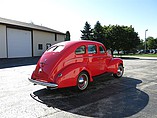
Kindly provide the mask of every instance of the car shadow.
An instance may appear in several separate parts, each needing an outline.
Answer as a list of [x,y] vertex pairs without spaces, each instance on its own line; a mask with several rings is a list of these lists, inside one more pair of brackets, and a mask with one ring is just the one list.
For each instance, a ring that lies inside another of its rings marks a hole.
[[0,69],[5,68],[16,67],[21,66],[32,65],[36,64],[39,59],[39,57],[28,57],[24,58],[12,58],[4,59],[0,59]]
[[72,88],[71,88],[52,90],[43,89],[33,92],[30,96],[37,101],[41,103],[45,104],[49,107],[57,108],[64,111],[79,115],[87,116],[92,117],[128,117],[133,115],[137,113],[146,107],[147,103],[148,105],[149,98],[148,94],[136,88],[137,84],[143,83],[141,82],[143,81],[136,79],[132,78],[124,77],[120,79],[115,79],[111,76],[106,79],[102,77],[98,79],[89,85],[88,89],[82,92],[76,91]]

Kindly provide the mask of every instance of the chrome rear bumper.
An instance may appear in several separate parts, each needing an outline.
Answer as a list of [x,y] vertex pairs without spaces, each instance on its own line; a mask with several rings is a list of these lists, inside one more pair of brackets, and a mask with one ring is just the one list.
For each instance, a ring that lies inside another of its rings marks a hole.
[[44,82],[39,81],[28,78],[28,80],[36,85],[40,85],[49,87],[53,88],[57,88],[59,86],[57,84]]

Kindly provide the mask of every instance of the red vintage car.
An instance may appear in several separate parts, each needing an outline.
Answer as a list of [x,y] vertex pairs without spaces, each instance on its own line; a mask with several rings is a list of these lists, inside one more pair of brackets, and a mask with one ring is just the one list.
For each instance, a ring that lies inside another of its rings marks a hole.
[[93,77],[101,74],[108,73],[112,73],[114,77],[119,78],[123,75],[124,70],[123,66],[123,62],[121,59],[117,58],[113,58],[111,54],[107,51],[104,45],[98,42],[90,41],[68,41],[64,42],[58,43],[52,46],[47,50],[44,53],[39,60],[33,73],[32,74],[30,81],[34,83],[35,85],[37,84],[45,86],[47,86],[47,88],[61,88],[75,86],[80,90],[85,90],[87,87],[89,83],[93,81]]

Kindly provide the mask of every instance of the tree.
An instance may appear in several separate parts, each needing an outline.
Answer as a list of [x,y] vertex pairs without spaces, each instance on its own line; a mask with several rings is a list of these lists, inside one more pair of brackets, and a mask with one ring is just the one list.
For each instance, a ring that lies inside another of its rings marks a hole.
[[70,32],[68,31],[66,31],[66,34],[65,41],[70,41]]
[[141,39],[139,45],[137,47],[138,50],[141,50],[145,48],[144,42],[143,39]]
[[152,37],[148,37],[146,40],[146,42],[149,50],[150,49],[156,49],[157,47],[157,39],[155,39]]
[[108,26],[104,26],[106,34],[107,41],[106,41],[107,43],[105,44],[108,44],[109,48],[112,48],[113,50],[117,50],[119,55],[119,51],[122,50],[125,52],[127,52],[135,50],[135,48],[139,45],[140,41],[139,36],[138,38],[138,33],[137,33],[133,30],[135,29],[131,27],[133,26],[128,27],[128,26],[110,25]]
[[106,34],[106,39],[108,40],[104,40],[107,42],[105,43],[109,45],[105,47],[112,48],[112,50],[117,50],[119,54],[119,51],[123,48],[121,48],[124,41],[123,42],[124,38],[124,35],[123,37],[124,33],[122,29],[123,28],[117,25],[111,25],[107,26],[104,26]]
[[[139,44],[141,43],[137,33],[132,26],[132,25],[128,27],[128,26],[111,25],[102,27],[99,21],[97,21],[95,25],[93,31],[87,21],[86,23],[83,31],[80,31],[83,33],[81,39],[86,40],[92,40],[100,42],[104,44],[108,50],[110,47],[113,51],[116,50],[118,51],[118,55],[119,53],[119,51],[129,52],[132,51],[133,53],[135,49],[136,50]],[[93,32],[93,36],[92,34]]]
[[81,39],[84,40],[92,40],[93,38],[91,26],[88,22],[86,22],[84,28],[84,30],[81,30],[82,34]]
[[104,44],[105,40],[105,35],[104,30],[99,21],[97,21],[94,27],[93,32],[93,37],[94,35],[93,40],[96,41],[100,42]]
[[140,38],[138,37],[138,33],[133,30],[135,29],[131,26],[129,27],[125,26],[124,28],[125,32],[125,36],[126,40],[125,38],[124,42],[125,40],[124,45],[122,48],[124,50],[128,52],[132,51],[134,54],[134,52],[137,48],[137,47],[140,43]]

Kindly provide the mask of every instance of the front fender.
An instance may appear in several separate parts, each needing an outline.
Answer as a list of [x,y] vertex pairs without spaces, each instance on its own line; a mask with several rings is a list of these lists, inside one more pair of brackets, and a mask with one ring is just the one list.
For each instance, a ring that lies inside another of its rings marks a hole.
[[114,58],[109,62],[108,67],[108,72],[117,73],[118,67],[121,63],[123,66],[123,62],[122,59],[118,58]]
[[[79,76],[80,72],[85,71],[87,71],[90,77],[90,75],[91,75],[89,70],[86,68],[86,64],[82,63],[76,63],[74,64],[68,65],[68,66],[64,68],[59,72],[57,73],[55,79],[55,83],[59,84],[58,85],[58,88],[69,87],[78,85],[77,84],[77,82],[78,74]],[[91,76],[90,79],[92,82]]]

